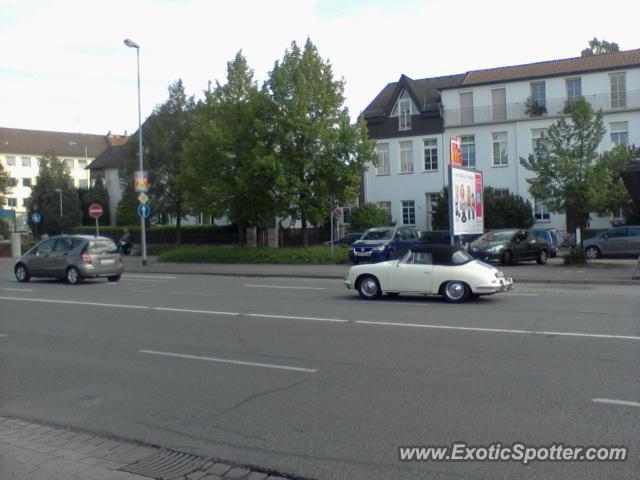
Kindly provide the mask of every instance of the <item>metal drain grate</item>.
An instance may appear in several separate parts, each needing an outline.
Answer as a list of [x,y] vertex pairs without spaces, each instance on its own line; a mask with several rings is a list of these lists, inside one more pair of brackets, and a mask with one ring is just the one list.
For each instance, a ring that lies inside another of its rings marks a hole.
[[173,480],[181,478],[194,471],[209,461],[205,458],[164,449],[148,457],[121,468],[120,470],[160,480]]

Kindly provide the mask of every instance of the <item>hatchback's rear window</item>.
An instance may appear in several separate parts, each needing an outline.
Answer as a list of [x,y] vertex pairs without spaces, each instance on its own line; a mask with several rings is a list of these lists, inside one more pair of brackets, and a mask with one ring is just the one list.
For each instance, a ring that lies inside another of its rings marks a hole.
[[90,240],[88,246],[88,252],[91,254],[96,254],[111,253],[117,250],[114,240],[105,239],[103,240]]

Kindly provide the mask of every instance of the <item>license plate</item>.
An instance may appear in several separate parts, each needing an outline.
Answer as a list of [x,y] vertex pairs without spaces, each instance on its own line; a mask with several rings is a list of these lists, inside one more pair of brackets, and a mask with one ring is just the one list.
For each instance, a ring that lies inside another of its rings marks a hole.
[[356,252],[356,255],[359,256],[370,256],[370,252]]
[[101,261],[100,259],[100,264],[103,265],[111,265],[115,264],[115,259],[102,259]]

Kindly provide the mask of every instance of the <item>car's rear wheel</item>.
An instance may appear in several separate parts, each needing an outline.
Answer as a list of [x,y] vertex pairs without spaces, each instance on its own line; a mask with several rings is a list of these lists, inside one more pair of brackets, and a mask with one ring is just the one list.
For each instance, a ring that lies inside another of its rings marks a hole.
[[512,254],[511,251],[508,250],[503,253],[502,259],[501,261],[502,265],[508,265],[512,264],[513,260]]
[[368,300],[372,300],[378,298],[382,294],[379,282],[377,278],[371,275],[366,275],[360,279],[357,289],[361,298]]
[[29,281],[30,279],[30,274],[26,266],[27,265],[21,264],[16,265],[15,270],[14,269],[15,276],[18,282],[24,283]]
[[71,266],[67,270],[65,276],[66,281],[71,285],[76,285],[82,282],[82,278],[79,271],[76,267]]
[[601,256],[601,252],[599,248],[594,246],[590,246],[585,249],[585,254],[587,258],[591,260],[599,258]]
[[536,260],[538,264],[546,264],[548,259],[548,254],[546,250],[541,250]]
[[469,297],[471,292],[467,284],[461,281],[457,281],[453,280],[446,283],[443,290],[443,294],[446,301],[452,303],[460,303],[466,301]]
[[118,282],[122,276],[119,274],[117,275],[108,276],[107,278],[109,282]]

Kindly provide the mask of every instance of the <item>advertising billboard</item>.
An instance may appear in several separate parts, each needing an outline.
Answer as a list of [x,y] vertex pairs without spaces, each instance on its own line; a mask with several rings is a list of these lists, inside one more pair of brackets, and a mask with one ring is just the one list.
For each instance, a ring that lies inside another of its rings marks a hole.
[[466,234],[481,234],[484,230],[483,205],[483,181],[482,172],[467,170],[459,168],[451,167],[450,178],[451,193],[450,216],[453,221],[453,235]]
[[463,159],[461,149],[460,137],[452,137],[450,140],[451,164],[454,167],[463,165]]

